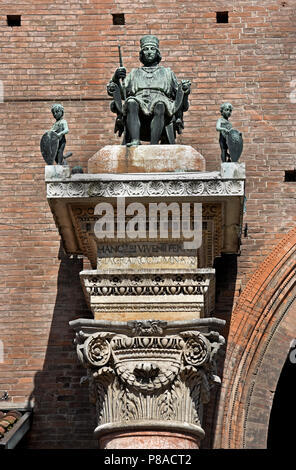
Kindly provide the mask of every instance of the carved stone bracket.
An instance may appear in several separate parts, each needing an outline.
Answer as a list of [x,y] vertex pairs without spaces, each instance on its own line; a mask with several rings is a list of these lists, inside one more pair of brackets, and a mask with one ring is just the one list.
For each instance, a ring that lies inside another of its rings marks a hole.
[[[195,267],[212,267],[215,258],[223,253],[238,253],[240,240],[245,188],[245,173],[243,164],[227,163],[228,167],[222,164],[221,171],[211,172],[185,172],[153,173],[153,179],[149,173],[122,174],[67,174],[61,169],[57,170],[47,167],[45,172],[48,201],[63,241],[64,248],[68,254],[85,255],[89,260],[93,269],[98,268],[108,269],[112,263],[123,262],[122,257],[133,257],[129,261],[125,259],[127,265],[141,264],[135,268],[140,268],[145,257],[145,264],[156,264],[159,257],[160,264],[181,263],[186,267],[185,259],[190,263],[195,256]],[[118,201],[124,199],[127,205],[135,201],[142,203],[148,220],[148,204],[153,203],[202,203],[202,247],[192,254],[182,252],[183,238],[175,239],[169,232],[167,240],[157,239],[126,240],[118,239],[116,229],[113,240],[97,240],[94,235],[94,226],[99,217],[95,212],[96,205],[101,202],[107,202],[111,204],[116,215]],[[181,259],[174,261],[173,256]]]
[[[95,431],[96,436],[100,437],[104,434],[117,430],[140,428],[144,430],[155,428],[165,430],[177,430],[192,434],[201,439],[204,434],[202,427],[202,405],[209,402],[211,389],[214,383],[221,383],[216,371],[215,357],[219,349],[224,343],[224,338],[217,332],[205,325],[211,324],[217,328],[222,325],[223,321],[212,318],[191,322],[180,322],[172,329],[173,322],[169,323],[157,320],[135,321],[125,323],[113,322],[115,328],[112,332],[112,322],[104,322],[91,321],[88,328],[82,328],[77,320],[70,323],[76,330],[76,345],[79,359],[87,369],[90,386],[91,401],[96,404],[97,421],[98,425]],[[101,329],[95,326],[101,324]]]

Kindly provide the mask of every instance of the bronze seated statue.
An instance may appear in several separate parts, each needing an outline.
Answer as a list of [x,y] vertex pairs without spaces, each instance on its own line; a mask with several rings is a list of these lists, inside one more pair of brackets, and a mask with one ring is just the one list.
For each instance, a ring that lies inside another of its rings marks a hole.
[[119,67],[115,72],[113,77],[107,86],[108,94],[114,98],[111,104],[111,111],[117,114],[114,132],[120,136],[123,134],[123,144],[128,146],[139,145],[141,140],[149,142],[153,145],[160,144],[175,144],[176,133],[181,134],[184,127],[183,114],[189,107],[188,96],[190,92],[190,84],[189,80],[183,80],[179,83],[171,69],[159,65],[161,58],[158,39],[154,36],[148,35],[141,39],[140,44],[141,48],[139,56],[143,66],[132,70],[127,76],[125,67]]

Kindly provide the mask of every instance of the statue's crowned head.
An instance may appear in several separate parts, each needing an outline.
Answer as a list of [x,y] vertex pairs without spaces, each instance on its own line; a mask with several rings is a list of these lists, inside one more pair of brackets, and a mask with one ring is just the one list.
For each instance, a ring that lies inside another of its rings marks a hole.
[[153,35],[144,35],[140,40],[140,49],[139,58],[141,62],[145,65],[144,48],[147,46],[154,46],[156,50],[156,62],[158,63],[160,62],[162,58],[160,54],[159,47],[159,41],[157,37]]
[[149,45],[152,45],[159,49],[159,41],[157,37],[152,35],[144,35],[140,40],[140,47],[142,50],[145,46]]

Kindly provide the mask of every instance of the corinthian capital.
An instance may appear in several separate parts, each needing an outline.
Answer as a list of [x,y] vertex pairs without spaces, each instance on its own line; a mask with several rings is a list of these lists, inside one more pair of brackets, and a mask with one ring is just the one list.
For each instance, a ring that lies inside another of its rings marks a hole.
[[116,330],[88,332],[78,331],[76,338],[78,357],[87,369],[90,383],[92,400],[96,403],[97,423],[96,434],[99,436],[105,433],[130,428],[177,430],[193,434],[202,439],[204,432],[202,428],[202,405],[210,400],[210,391],[214,383],[220,381],[216,372],[215,355],[224,342],[224,338],[216,331],[201,331],[184,328],[185,324],[190,327],[187,322],[179,322],[181,327],[172,333],[167,328],[166,323],[155,320],[128,322],[121,332],[117,325]]

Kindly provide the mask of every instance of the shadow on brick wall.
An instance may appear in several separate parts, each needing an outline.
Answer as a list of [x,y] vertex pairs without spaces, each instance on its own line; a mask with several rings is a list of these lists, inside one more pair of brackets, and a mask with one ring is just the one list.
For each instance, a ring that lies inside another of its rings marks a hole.
[[34,389],[29,400],[34,400],[34,414],[32,427],[21,446],[26,448],[59,449],[98,448],[97,443],[92,437],[95,426],[95,411],[88,398],[88,385],[80,385],[80,378],[85,375],[85,369],[79,364],[75,348],[73,343],[74,333],[69,326],[69,321],[80,317],[89,318],[91,314],[86,305],[78,274],[83,268],[82,260],[68,257],[60,246],[59,254],[60,264],[57,282],[57,293],[43,370],[37,373],[35,377]]
[[[86,304],[79,277],[79,273],[83,268],[82,259],[72,259],[65,254],[61,247],[59,253],[60,264],[57,282],[57,293],[43,370],[37,373],[35,377],[34,389],[28,403],[34,398],[34,415],[32,428],[20,446],[24,448],[59,449],[98,449],[97,443],[92,437],[95,426],[95,408],[89,403],[88,390],[88,384],[80,385],[80,380],[85,374],[85,369],[79,364],[75,348],[73,343],[74,333],[68,325],[69,321],[78,318],[91,318],[91,314]],[[215,317],[226,319],[226,325],[222,333],[227,342],[231,313],[233,305],[237,271],[237,255],[225,255],[215,261],[216,277],[216,302]],[[215,432],[220,393],[220,387],[215,386],[212,392],[210,404],[205,408],[204,425],[206,436],[202,443],[202,448],[212,448]],[[223,381],[224,354],[218,357],[218,367],[219,375]]]
[[[230,325],[231,315],[234,302],[235,290],[237,275],[237,255],[223,255],[219,258],[216,258],[214,265],[216,272],[216,303],[214,316],[226,321],[226,325],[221,333],[227,342],[217,358],[218,373],[223,384],[224,362],[226,348]],[[202,442],[201,448],[208,449],[212,449],[215,436],[221,389],[221,386],[215,385],[212,390],[210,403],[205,407],[204,414],[204,423],[205,437]]]

